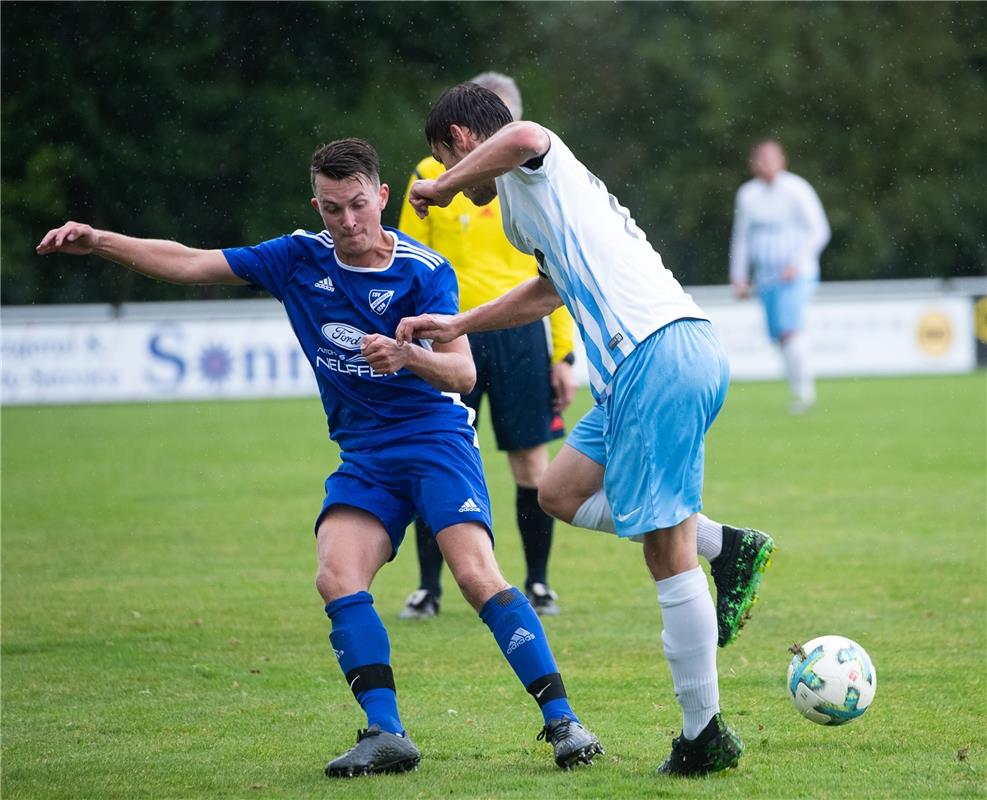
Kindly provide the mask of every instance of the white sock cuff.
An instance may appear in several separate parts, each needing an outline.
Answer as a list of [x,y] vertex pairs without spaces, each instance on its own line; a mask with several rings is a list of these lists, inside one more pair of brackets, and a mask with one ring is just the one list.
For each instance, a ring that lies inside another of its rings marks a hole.
[[709,589],[707,579],[705,574],[699,566],[693,569],[656,582],[659,603],[662,608],[670,608],[687,603],[704,593],[709,594]]
[[697,516],[697,548],[699,555],[711,561],[718,557],[722,549],[723,535],[723,528],[721,524],[710,519],[700,512]]

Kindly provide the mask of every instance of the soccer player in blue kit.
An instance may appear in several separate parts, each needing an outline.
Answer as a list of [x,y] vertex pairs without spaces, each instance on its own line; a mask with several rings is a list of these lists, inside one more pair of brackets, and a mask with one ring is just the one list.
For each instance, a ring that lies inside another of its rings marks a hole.
[[458,398],[473,387],[476,373],[465,336],[438,345],[422,339],[413,346],[398,346],[393,336],[400,318],[423,313],[453,314],[458,310],[458,286],[451,265],[440,255],[380,221],[389,188],[380,182],[377,153],[361,139],[342,139],[319,147],[311,162],[312,205],[326,226],[320,234],[301,230],[251,247],[203,250],[171,241],[138,239],[72,222],[50,231],[37,246],[37,253],[95,254],[153,278],[184,284],[251,284],[266,289],[283,304],[299,342],[315,372],[332,439],[340,446],[341,466],[325,480],[325,498],[315,523],[318,560],[316,584],[331,623],[330,643],[346,680],[367,717],[367,728],[359,732],[355,746],[325,766],[327,776],[403,772],[417,767],[421,754],[405,730],[398,713],[388,634],[374,607],[370,588],[377,571],[395,556],[409,523],[419,514],[436,534],[437,542],[463,594],[489,628],[511,667],[541,709],[544,725],[539,736],[552,745],[556,763],[563,768],[590,761],[602,749],[597,738],[582,725],[570,705],[542,625],[525,595],[505,581],[494,557],[490,505],[470,410]]
[[[577,425],[546,480],[566,486],[578,500],[561,516],[558,499],[545,509],[586,527],[614,530],[619,537],[642,540],[645,563],[656,585],[664,629],[661,636],[684,724],[659,772],[676,775],[699,775],[736,766],[744,749],[741,740],[720,716],[716,646],[730,642],[751,602],[774,542],[760,531],[724,527],[700,516],[705,435],[725,400],[730,368],[705,313],[684,291],[623,206],[554,133],[533,122],[515,122],[496,94],[469,82],[450,88],[439,98],[426,120],[426,140],[447,170],[435,180],[420,180],[412,186],[408,200],[421,217],[432,206],[445,206],[460,190],[479,206],[499,196],[506,236],[516,247],[537,257],[540,274],[493,301],[452,317],[426,314],[402,321],[396,330],[399,344],[423,337],[447,342],[465,334],[527,324],[566,303],[584,342],[595,406]],[[725,613],[720,620],[698,562],[699,528],[720,539],[708,556]]]

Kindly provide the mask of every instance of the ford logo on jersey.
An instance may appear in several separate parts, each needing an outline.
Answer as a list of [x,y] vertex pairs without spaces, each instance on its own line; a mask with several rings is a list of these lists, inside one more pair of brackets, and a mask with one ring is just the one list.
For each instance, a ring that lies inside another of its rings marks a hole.
[[357,350],[361,348],[363,338],[366,334],[362,331],[344,323],[331,322],[323,325],[321,330],[326,339],[344,349],[349,350]]

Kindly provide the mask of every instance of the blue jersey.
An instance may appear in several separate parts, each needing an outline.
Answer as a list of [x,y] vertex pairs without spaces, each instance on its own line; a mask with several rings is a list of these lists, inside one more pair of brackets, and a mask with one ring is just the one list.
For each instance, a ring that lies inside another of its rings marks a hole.
[[474,442],[473,413],[462,403],[458,394],[441,392],[406,368],[391,376],[376,372],[360,352],[364,335],[374,333],[392,337],[401,318],[427,313],[454,314],[458,312],[458,283],[448,260],[399,231],[385,227],[395,244],[391,263],[379,269],[346,265],[338,259],[329,232],[313,233],[301,230],[254,246],[223,249],[228,264],[239,277],[265,289],[281,301],[300,344],[315,373],[328,424],[330,437],[345,451],[371,450],[409,436],[440,432],[460,432]]

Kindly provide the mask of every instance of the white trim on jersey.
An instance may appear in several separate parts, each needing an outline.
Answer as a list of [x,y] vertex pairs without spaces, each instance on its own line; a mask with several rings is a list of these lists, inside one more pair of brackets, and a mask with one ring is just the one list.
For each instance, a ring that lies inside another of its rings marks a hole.
[[325,230],[317,234],[314,234],[303,229],[297,229],[290,235],[294,237],[297,236],[307,238],[317,241],[328,249],[334,249],[334,244],[331,235]]
[[379,267],[364,267],[349,265],[343,262],[339,257],[338,252],[334,250],[334,258],[338,266],[343,269],[353,272],[362,273],[377,273],[389,270],[393,264],[396,257],[397,246],[400,241],[396,234],[390,231],[384,231],[393,241],[390,259],[386,265]]
[[413,258],[421,262],[433,270],[442,263],[443,258],[436,254],[415,246],[407,241],[398,239],[397,252],[406,257]]

